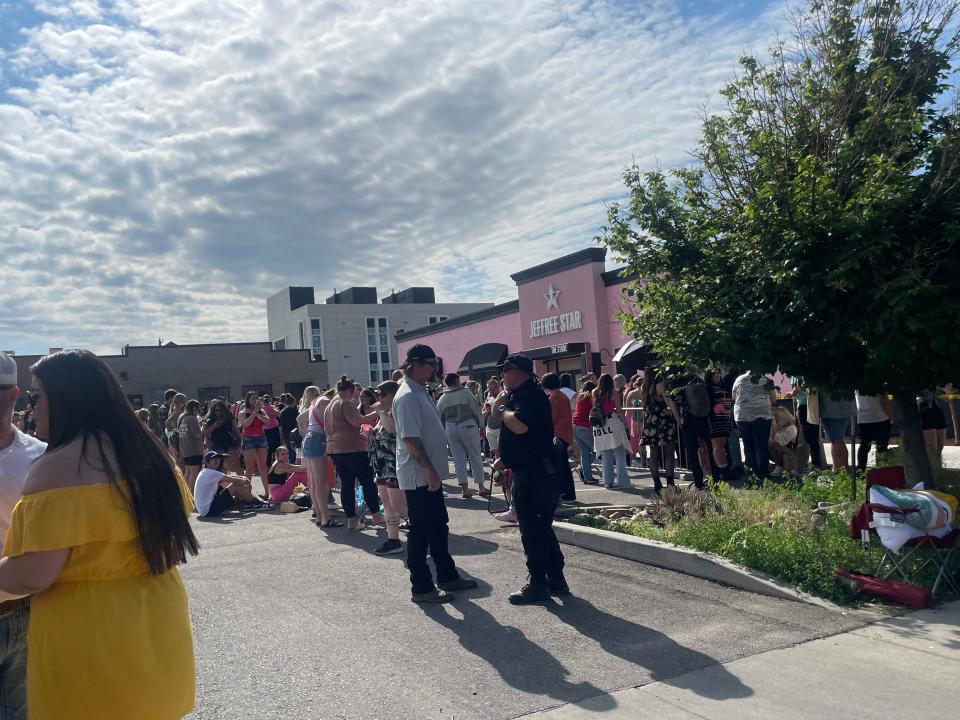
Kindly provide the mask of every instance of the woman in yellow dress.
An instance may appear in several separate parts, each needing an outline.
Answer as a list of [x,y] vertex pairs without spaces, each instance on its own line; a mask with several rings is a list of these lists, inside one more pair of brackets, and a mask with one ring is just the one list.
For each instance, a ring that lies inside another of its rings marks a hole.
[[199,549],[188,521],[189,495],[169,456],[153,434],[138,421],[115,375],[104,362],[88,351],[67,351],[45,357],[32,367],[38,436],[48,440],[47,452],[33,465],[13,516],[0,561],[0,588],[14,594],[32,594],[27,667],[27,709],[30,720],[136,718],[140,720],[167,720],[181,717],[193,709],[195,685],[192,634],[186,594],[176,566]]

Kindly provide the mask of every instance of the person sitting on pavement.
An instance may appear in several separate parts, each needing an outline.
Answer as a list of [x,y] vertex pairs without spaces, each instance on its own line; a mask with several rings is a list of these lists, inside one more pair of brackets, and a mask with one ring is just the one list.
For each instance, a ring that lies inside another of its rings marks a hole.
[[501,432],[501,456],[494,467],[508,467],[511,471],[514,504],[529,573],[528,583],[508,597],[511,604],[522,605],[546,601],[553,595],[568,595],[570,591],[563,573],[564,558],[552,526],[559,495],[550,403],[533,374],[533,362],[524,354],[510,354],[503,365],[504,389],[492,411],[504,421]]
[[254,497],[249,479],[235,475],[229,475],[223,472],[224,460],[228,455],[215,451],[208,451],[204,457],[204,467],[200,472],[196,480],[194,494],[194,502],[198,514],[203,517],[217,517],[237,503],[240,510],[263,510],[273,507]]
[[279,503],[290,500],[297,485],[302,485],[306,486],[310,481],[305,467],[290,462],[290,451],[282,445],[276,449],[274,461],[268,472],[268,481],[270,497],[270,502]]
[[468,485],[467,462],[469,458],[470,468],[479,487],[478,495],[484,497],[490,494],[485,485],[485,477],[480,434],[483,424],[480,403],[472,392],[461,384],[460,377],[455,373],[449,373],[444,378],[444,384],[447,389],[438,401],[437,408],[442,420],[453,460],[458,482],[461,488],[461,496],[468,499],[473,494]]
[[[435,403],[429,394],[426,385],[434,376],[439,362],[431,347],[417,343],[407,351],[404,367],[405,378],[394,399],[392,409],[397,432],[397,473],[399,485],[405,492],[411,525],[407,545],[407,562],[411,583],[411,601],[419,603],[443,603],[455,600],[450,591],[474,589],[477,581],[460,576],[448,548],[449,521],[442,490],[442,479],[449,476],[446,435]],[[438,574],[436,586],[426,558],[429,550]]]

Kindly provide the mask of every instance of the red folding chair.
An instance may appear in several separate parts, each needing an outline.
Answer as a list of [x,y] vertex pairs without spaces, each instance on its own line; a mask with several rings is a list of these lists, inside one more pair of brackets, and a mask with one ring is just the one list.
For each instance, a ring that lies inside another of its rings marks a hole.
[[955,529],[940,539],[927,533],[907,541],[899,553],[892,551],[881,542],[874,526],[874,513],[886,513],[896,516],[904,516],[918,512],[918,508],[904,508],[869,502],[869,492],[871,487],[879,485],[896,490],[906,490],[906,478],[902,467],[871,469],[867,474],[865,483],[867,498],[851,521],[851,537],[859,539],[867,546],[869,565],[873,564],[872,549],[874,537],[881,550],[881,557],[873,574],[882,580],[898,574],[905,583],[916,584],[913,578],[932,564],[937,573],[930,591],[935,595],[943,583],[955,595],[960,597],[960,585],[949,571],[960,545],[960,530]]

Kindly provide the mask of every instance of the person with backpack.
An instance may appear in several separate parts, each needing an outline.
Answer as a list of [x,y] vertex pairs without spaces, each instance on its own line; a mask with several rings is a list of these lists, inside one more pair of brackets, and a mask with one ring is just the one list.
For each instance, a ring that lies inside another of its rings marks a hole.
[[624,489],[632,487],[626,468],[626,459],[629,443],[623,423],[623,408],[612,376],[608,373],[604,373],[599,378],[597,387],[593,391],[593,408],[591,413],[604,421],[598,425],[592,418],[590,423],[595,427],[594,444],[601,457],[602,463],[602,478],[604,486],[608,489],[614,489],[614,463],[616,463],[617,488]]
[[[691,376],[682,386],[678,393],[681,421],[680,427],[682,444],[687,467],[692,473],[695,486],[699,489],[704,488],[704,472],[700,457],[701,441],[706,449],[711,449],[711,435],[709,421],[711,410],[711,402],[708,387],[699,377]],[[717,470],[711,452],[705,452],[713,476],[717,480]]]

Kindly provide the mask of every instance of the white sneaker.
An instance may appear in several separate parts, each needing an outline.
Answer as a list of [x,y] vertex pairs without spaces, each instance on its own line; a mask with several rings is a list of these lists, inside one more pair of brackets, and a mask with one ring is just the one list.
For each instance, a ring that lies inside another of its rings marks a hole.
[[501,522],[514,524],[518,522],[515,514],[512,509],[492,516],[497,520]]

